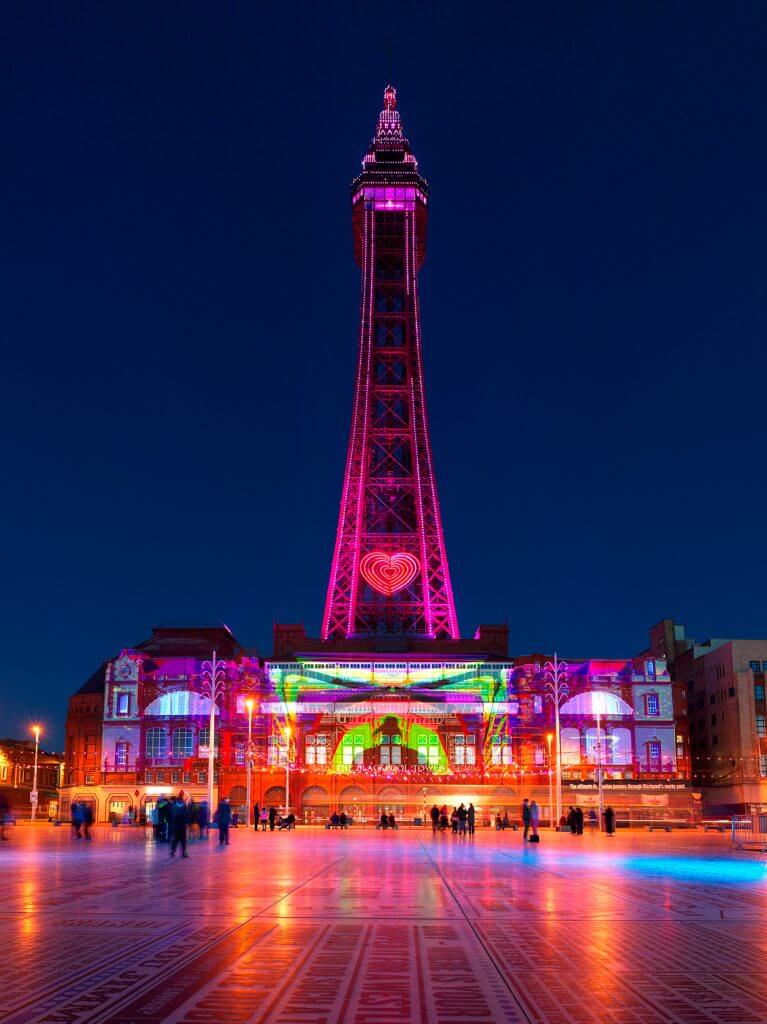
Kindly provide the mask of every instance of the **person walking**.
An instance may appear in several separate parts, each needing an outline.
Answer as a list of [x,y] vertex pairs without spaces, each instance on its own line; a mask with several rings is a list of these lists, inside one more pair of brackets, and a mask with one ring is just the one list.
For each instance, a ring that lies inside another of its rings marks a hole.
[[268,814],[269,828],[270,832],[274,831],[276,822],[277,814],[276,808],[274,806],[270,806]]
[[259,828],[260,814],[260,809],[259,804],[257,801],[254,806],[253,815],[254,829],[257,833]]
[[180,844],[183,858],[188,858],[186,849],[188,818],[188,810],[180,794],[169,806],[168,815],[169,819],[171,843],[170,856],[174,858],[176,849]]
[[438,806],[435,804],[431,809],[430,814],[432,825],[433,834],[437,832],[439,827],[440,813]]
[[572,835],[577,835],[577,815],[574,806],[569,806],[567,818],[567,824],[569,827]]
[[467,810],[464,804],[461,803],[457,811],[458,819],[458,831],[460,835],[465,836],[467,824]]
[[605,810],[604,815],[606,834],[612,836],[615,830],[615,813],[612,807],[608,806]]
[[71,825],[73,832],[73,836],[78,839],[82,838],[81,831],[83,816],[82,805],[75,801],[71,805],[70,817],[71,819]]
[[524,798],[522,805],[521,812],[523,827],[523,841],[527,841],[531,823],[531,817],[530,806],[528,798]]
[[216,814],[218,824],[219,836],[219,846],[229,845],[229,830],[232,815],[230,803],[228,797],[224,797],[219,804]]
[[476,812],[473,803],[470,803],[467,811],[468,835],[475,835],[475,824]]
[[200,833],[200,839],[207,839],[208,837],[209,822],[210,814],[207,800],[202,800],[198,809],[198,821]]
[[8,800],[4,794],[0,792],[0,840],[7,841],[9,837],[5,835],[6,824],[6,820],[9,814],[10,809]]
[[91,840],[90,830],[93,824],[94,817],[92,807],[90,803],[84,803],[82,806],[82,822],[84,838],[89,841]]
[[584,832],[584,814],[582,809],[577,804],[575,808],[576,817],[576,821],[577,835],[582,836]]
[[538,832],[540,817],[540,810],[536,801],[532,800],[530,807],[530,825],[532,833],[530,840],[532,842],[539,842],[540,838]]

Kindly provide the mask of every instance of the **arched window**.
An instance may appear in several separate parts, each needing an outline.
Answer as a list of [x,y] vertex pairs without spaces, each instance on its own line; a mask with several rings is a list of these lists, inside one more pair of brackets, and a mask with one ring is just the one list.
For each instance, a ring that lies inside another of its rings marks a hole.
[[611,734],[608,738],[608,743],[611,754],[611,760],[613,764],[626,765],[632,763],[632,742],[630,730],[625,728],[618,728],[613,730]]
[[146,737],[146,756],[152,758],[164,758],[167,752],[167,736],[166,732],[163,728],[155,727],[147,730]]
[[[211,709],[211,699],[202,696],[197,692],[185,690],[178,690],[166,693],[158,697],[149,704],[145,710],[145,716],[154,717],[189,717],[193,716],[208,717]],[[215,705],[214,714],[219,714],[219,707]]]
[[594,717],[598,714],[602,715],[633,716],[633,711],[630,705],[623,700],[617,694],[599,690],[588,690],[580,693],[571,698],[564,703],[561,710],[561,715],[578,715]]
[[174,730],[172,738],[172,753],[173,757],[185,758],[193,756],[194,744],[194,736],[192,728],[179,728]]
[[561,748],[561,761],[563,765],[579,764],[581,759],[580,742],[580,731],[576,728],[562,728],[560,732]]

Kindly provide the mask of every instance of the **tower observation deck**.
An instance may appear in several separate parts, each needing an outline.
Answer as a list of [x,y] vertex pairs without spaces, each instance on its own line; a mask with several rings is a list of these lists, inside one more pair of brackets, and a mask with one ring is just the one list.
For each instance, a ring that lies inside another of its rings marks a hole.
[[387,86],[376,132],[362,163],[362,173],[352,182],[352,209],[355,258],[361,269],[360,322],[356,382],[350,438],[321,639],[325,640],[388,635],[429,639],[455,639],[459,636],[432,460],[424,389],[418,283],[418,275],[425,257],[428,189],[403,130],[393,86]]

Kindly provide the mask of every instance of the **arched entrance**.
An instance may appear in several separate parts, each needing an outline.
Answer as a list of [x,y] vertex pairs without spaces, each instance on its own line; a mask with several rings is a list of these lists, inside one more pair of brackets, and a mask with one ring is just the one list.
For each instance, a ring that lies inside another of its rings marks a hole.
[[306,788],[301,797],[301,810],[304,821],[308,823],[325,820],[329,816],[330,810],[329,794],[324,787],[316,785]]
[[235,785],[230,789],[229,797],[232,813],[236,813],[241,823],[247,822],[247,807],[246,803],[247,797],[247,792],[245,787],[240,785]]
[[279,810],[284,809],[285,797],[285,788],[281,786],[273,786],[266,790],[263,799],[263,805],[269,808],[273,806]]
[[395,817],[400,818],[404,815],[407,802],[407,798],[404,790],[397,786],[384,786],[376,795],[376,806],[377,818],[383,812],[389,814],[393,813]]
[[339,810],[347,814],[353,821],[364,822],[366,815],[367,804],[365,791],[361,786],[355,785],[348,785],[341,790],[338,796]]

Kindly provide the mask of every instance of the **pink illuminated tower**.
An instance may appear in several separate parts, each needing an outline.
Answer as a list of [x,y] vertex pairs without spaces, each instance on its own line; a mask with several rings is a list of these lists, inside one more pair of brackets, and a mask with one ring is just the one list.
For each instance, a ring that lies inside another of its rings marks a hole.
[[424,391],[418,285],[418,274],[425,256],[428,188],[403,133],[394,87],[387,86],[374,138],[352,187],[352,201],[355,257],[362,270],[359,348],[353,415],[337,532],[323,624],[323,640],[386,634],[442,639],[459,637],[433,469]]

